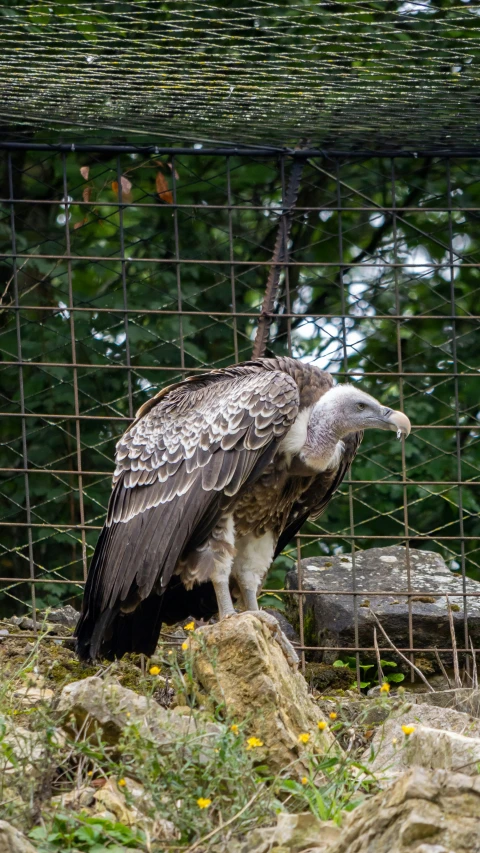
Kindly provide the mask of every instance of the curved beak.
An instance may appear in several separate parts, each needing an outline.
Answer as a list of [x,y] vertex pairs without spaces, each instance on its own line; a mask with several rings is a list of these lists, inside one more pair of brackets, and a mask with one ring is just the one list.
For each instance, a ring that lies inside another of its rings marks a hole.
[[386,424],[386,428],[397,432],[397,438],[401,438],[403,434],[406,438],[410,434],[411,428],[411,424],[409,418],[403,413],[401,411],[386,409],[383,414],[383,417]]

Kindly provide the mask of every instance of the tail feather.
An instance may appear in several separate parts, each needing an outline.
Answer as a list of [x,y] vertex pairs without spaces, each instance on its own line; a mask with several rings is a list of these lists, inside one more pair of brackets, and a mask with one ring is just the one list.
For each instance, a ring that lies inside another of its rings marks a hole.
[[[170,502],[149,508],[125,521],[111,523],[102,530],[91,564],[85,590],[82,614],[76,629],[77,649],[80,658],[87,660],[120,657],[127,652],[140,652],[151,656],[157,643],[165,608],[163,598],[179,559],[200,521],[207,515],[213,528],[220,511],[221,494],[215,491],[203,492],[200,482],[198,492],[175,497]],[[114,491],[111,504],[116,505],[119,500]],[[187,607],[188,597],[178,612]],[[184,598],[178,592],[174,602]],[[137,500],[144,499],[140,489]]]
[[105,610],[94,623],[82,616],[77,631],[77,653],[82,660],[94,660],[100,657],[110,660],[118,659],[127,653],[142,653],[150,657],[154,652],[159,639],[162,624],[172,625],[182,621],[190,616],[200,620],[207,620],[218,613],[218,606],[214,589],[210,581],[186,590],[178,576],[174,576],[162,595],[152,594],[137,605],[133,611],[127,613],[112,609]]
[[160,633],[162,621],[161,612],[161,596],[153,595],[140,602],[133,612],[126,613],[113,609],[109,609],[103,612],[93,626],[86,623],[83,630],[79,630],[77,634],[77,653],[82,660],[94,660],[100,657],[109,660],[120,659],[126,653],[141,653],[150,656],[154,653]]

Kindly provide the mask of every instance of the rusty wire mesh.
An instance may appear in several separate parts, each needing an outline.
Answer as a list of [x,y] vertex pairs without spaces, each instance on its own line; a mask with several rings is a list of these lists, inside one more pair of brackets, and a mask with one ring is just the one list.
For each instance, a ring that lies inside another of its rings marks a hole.
[[[103,521],[109,494],[115,442],[139,406],[159,388],[192,373],[250,357],[293,156],[266,151],[237,154],[199,148],[186,153],[121,146],[61,147],[4,144],[1,153],[1,362],[0,617],[63,602],[78,604],[90,556]],[[312,361],[409,413],[415,427],[407,445],[368,432],[351,474],[324,516],[307,526],[279,559],[280,574],[302,555],[349,553],[375,545],[401,544],[438,551],[464,582],[462,649],[468,650],[468,606],[476,593],[466,591],[466,578],[480,579],[478,500],[479,363],[480,163],[474,159],[337,157],[306,152],[301,183],[271,319],[268,350]],[[419,651],[411,616],[407,652]],[[353,560],[351,596],[359,597]],[[411,604],[414,577],[404,592]]]

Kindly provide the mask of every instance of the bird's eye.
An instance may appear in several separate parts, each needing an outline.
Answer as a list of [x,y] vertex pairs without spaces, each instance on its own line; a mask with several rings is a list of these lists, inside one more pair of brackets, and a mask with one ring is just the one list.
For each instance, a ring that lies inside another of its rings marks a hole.
[[362,411],[366,408],[366,404],[364,403],[358,403],[357,405],[357,409],[361,411]]

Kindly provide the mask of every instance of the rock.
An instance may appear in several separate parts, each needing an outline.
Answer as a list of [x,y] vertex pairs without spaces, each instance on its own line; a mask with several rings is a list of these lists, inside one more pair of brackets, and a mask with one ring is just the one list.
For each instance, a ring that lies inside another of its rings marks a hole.
[[[169,820],[149,817],[148,812],[152,813],[156,810],[153,801],[142,786],[136,781],[127,777],[121,781],[125,784],[120,787],[117,779],[109,778],[100,786],[89,785],[81,787],[52,799],[52,804],[73,810],[81,810],[91,816],[95,815],[112,819],[131,827],[137,827],[148,833],[152,841],[172,841],[181,837],[174,824]],[[126,792],[132,802],[127,803]]]
[[[172,822],[161,818],[154,819],[149,818],[139,809],[137,804],[141,802],[145,803],[147,796],[144,788],[133,780],[125,778],[125,788],[120,789],[116,780],[108,780],[106,784],[95,791],[95,803],[93,809],[93,814],[108,817],[112,814],[116,820],[128,826],[136,826],[147,832],[153,841],[173,841],[180,838],[180,834]],[[124,790],[129,792],[136,804],[127,806]],[[153,810],[153,801],[150,806],[150,810]]]
[[408,767],[419,766],[427,768],[451,770],[469,775],[478,775],[478,765],[480,761],[480,738],[469,737],[453,732],[422,726],[418,726],[412,734],[406,739],[405,750],[405,760]]
[[204,722],[198,715],[181,716],[163,708],[150,697],[144,696],[124,687],[114,678],[101,679],[95,675],[76,682],[72,682],[64,687],[59,700],[58,710],[64,719],[64,727],[68,730],[73,729],[69,718],[73,717],[77,732],[83,725],[85,736],[100,726],[103,738],[109,745],[115,745],[127,727],[134,724],[142,737],[152,740],[158,746],[169,741],[174,733],[177,737],[194,732],[208,739],[222,734],[223,728],[219,723]]
[[105,785],[94,790],[94,813],[110,819],[113,817],[117,821],[131,827],[139,824],[139,814],[138,809],[127,806],[125,796],[118,786],[118,782],[113,779],[108,779]]
[[293,853],[303,850],[307,847],[326,848],[340,837],[340,829],[331,821],[322,821],[310,812],[295,814],[290,814],[283,812],[277,816],[277,824],[273,836],[273,845],[286,846]]
[[458,688],[423,694],[411,700],[443,708],[449,708],[463,712],[473,717],[480,718],[480,690],[476,690],[469,688]]
[[[357,552],[355,556],[356,588],[359,593],[357,611],[360,646],[372,646],[374,621],[369,608],[374,611],[394,644],[400,647],[409,646],[409,621],[408,598],[401,594],[408,588],[407,575],[406,549],[400,545]],[[301,561],[303,585],[306,590],[318,590],[318,595],[305,596],[303,602],[307,645],[354,647],[354,601],[352,593],[352,558],[349,554],[330,557],[308,558]],[[411,598],[416,647],[428,648],[451,646],[451,642],[446,596],[435,597],[430,593],[440,590],[448,592],[459,644],[463,644],[464,620],[463,579],[448,569],[439,553],[410,549],[411,585],[415,595]],[[468,598],[468,616],[469,632],[475,645],[480,641],[480,597]],[[287,574],[286,585],[288,589],[298,589],[297,570]],[[294,624],[298,623],[298,596],[289,596]],[[466,578],[466,593],[480,591],[479,582]],[[337,656],[337,652],[319,654],[324,661],[331,663]],[[391,590],[395,594],[388,596],[377,596],[371,593],[376,590]],[[379,645],[385,646],[385,640],[378,634]],[[336,594],[322,595],[323,590],[335,591]]]
[[353,672],[347,667],[338,668],[321,662],[307,662],[305,670],[305,677],[310,688],[314,688],[320,692],[340,690],[344,691],[350,688],[355,677]]
[[41,734],[32,732],[21,726],[15,726],[9,721],[0,720],[0,724],[5,726],[5,730],[0,736],[0,774],[30,773],[41,760],[44,753],[44,746],[42,742]]
[[65,606],[57,609],[50,610],[48,613],[48,622],[58,625],[57,624],[73,629],[75,628],[80,615],[81,614],[70,605]]
[[280,850],[290,853],[299,853],[307,850],[322,853],[328,853],[329,846],[340,837],[341,830],[331,821],[322,821],[309,812],[296,814],[282,812],[277,815],[277,826],[253,830],[241,841],[235,840],[230,842],[226,848],[222,847],[222,853],[268,853]]
[[12,616],[11,622],[23,631],[33,631],[35,628],[35,622],[28,616]]
[[[40,731],[30,731],[22,726],[16,725],[8,718],[0,718],[0,779],[3,774],[13,775],[17,774],[29,774],[42,768],[42,762],[45,756],[46,744],[44,732]],[[49,734],[49,741],[60,747],[64,742],[64,733],[58,729],[52,729]]]
[[[164,636],[168,643],[168,639],[175,640],[182,640],[186,639],[187,635],[182,626],[177,626],[174,630],[166,631]],[[187,621],[196,621],[191,618]]]
[[36,853],[35,849],[25,836],[16,828],[4,820],[0,820],[0,853]]
[[470,853],[480,850],[480,778],[441,770],[429,771],[415,767],[386,790],[365,801],[349,814],[343,823],[339,839],[328,848],[328,853],[406,853],[411,850],[417,853]]
[[178,705],[171,708],[171,713],[175,715],[185,716],[189,716],[192,712],[192,710],[190,706],[184,705]]
[[[428,768],[443,767],[447,769],[461,768],[470,761],[469,745],[462,741],[472,740],[471,748],[474,752],[480,745],[480,721],[472,718],[466,714],[452,709],[440,708],[426,704],[413,704],[409,702],[392,711],[391,715],[383,725],[379,727],[364,755],[363,760],[369,770],[384,780],[395,778],[413,765],[421,765]],[[415,725],[415,737],[411,747],[402,730],[402,725]],[[435,737],[431,731],[438,731],[438,756],[432,746]],[[455,740],[455,735],[464,736],[463,740]],[[371,749],[375,758],[370,762]],[[455,756],[458,749],[458,761]],[[466,769],[461,772],[471,772]]]
[[[452,670],[452,677],[449,685],[449,680],[439,673],[426,673],[424,669],[423,672],[428,679],[428,682],[435,692],[443,692],[451,689],[450,684],[454,681],[454,675]],[[419,679],[412,683],[409,678],[406,678],[401,687],[409,694],[431,694],[429,688],[424,682],[419,680]],[[420,697],[417,701],[422,702],[424,698]],[[446,655],[442,653],[442,657],[445,659]],[[417,662],[415,657],[415,663]]]
[[270,766],[279,770],[299,757],[302,747],[297,737],[302,733],[308,733],[320,752],[329,749],[335,742],[330,730],[319,732],[317,724],[323,717],[318,707],[309,696],[305,680],[299,672],[293,670],[269,626],[252,613],[243,613],[210,626],[199,628],[191,639],[193,659],[193,674],[198,684],[201,702],[207,704],[210,696],[219,704],[223,704],[231,720],[240,721],[250,718],[249,733],[262,741],[266,749]]
[[17,688],[14,693],[14,697],[19,700],[20,704],[26,707],[33,707],[41,703],[50,703],[54,696],[54,692],[50,689],[45,687],[30,686]]

